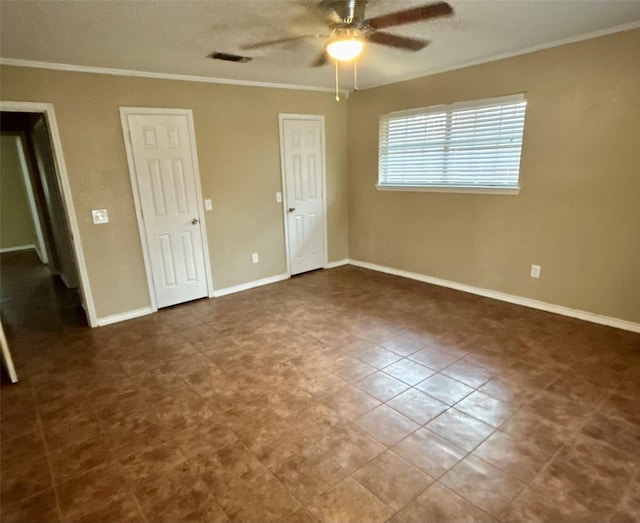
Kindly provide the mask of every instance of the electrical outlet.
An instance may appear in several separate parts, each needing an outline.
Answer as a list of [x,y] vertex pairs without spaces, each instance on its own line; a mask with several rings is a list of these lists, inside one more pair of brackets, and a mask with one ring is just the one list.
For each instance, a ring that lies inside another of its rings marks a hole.
[[530,276],[533,278],[540,278],[541,267],[542,266],[533,264],[531,267]]
[[92,215],[93,223],[96,224],[104,224],[109,222],[109,220],[108,213],[106,209],[99,209],[95,210],[92,210]]
[[259,262],[259,257],[258,253],[253,253],[252,256],[252,262],[255,264]]

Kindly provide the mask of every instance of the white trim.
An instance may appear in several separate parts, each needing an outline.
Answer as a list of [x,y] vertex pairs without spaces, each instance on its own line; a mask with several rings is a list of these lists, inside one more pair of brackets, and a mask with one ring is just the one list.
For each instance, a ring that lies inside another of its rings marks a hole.
[[97,323],[96,326],[100,327],[136,318],[151,314],[154,312],[150,307],[146,307],[138,309],[97,319]]
[[9,375],[10,381],[15,384],[18,380],[18,378],[8,344],[1,322],[0,323],[0,347],[2,355],[2,361]]
[[349,263],[355,266],[377,271],[461,291],[481,296],[553,313],[607,326],[640,333],[640,324],[629,321],[576,309],[528,298],[468,285],[430,276],[362,261],[350,259]]
[[128,115],[173,115],[186,116],[189,134],[192,160],[194,171],[194,178],[200,225],[200,231],[203,251],[207,289],[207,294],[210,298],[215,296],[214,292],[209,249],[206,231],[206,215],[204,210],[197,153],[195,130],[193,122],[193,114],[191,109],[153,108],[131,107],[120,107],[121,124],[134,202],[147,280],[148,289],[152,312],[158,311],[158,307],[152,275],[151,262],[143,217],[132,146],[128,119]]
[[469,61],[454,65],[440,67],[418,73],[404,78],[400,80],[395,80],[379,83],[361,88],[361,91],[421,78],[443,73],[510,58],[548,49],[570,44],[608,35],[635,29],[640,27],[640,20],[576,36],[545,43],[515,51],[497,54],[492,56]]
[[290,278],[290,274],[282,274],[273,276],[225,288],[214,291],[214,296],[216,298],[262,286],[286,280]]
[[331,269],[350,264],[349,263],[349,259],[348,258],[326,263],[324,268],[327,269]]
[[322,166],[321,170],[323,199],[324,245],[324,268],[328,263],[327,200],[326,152],[325,119],[324,115],[301,114],[285,113],[279,113],[278,117],[279,123],[280,156],[281,164],[281,181],[283,201],[282,206],[285,236],[285,253],[287,273],[291,277],[291,269],[289,243],[287,189],[285,167],[286,166],[284,144],[284,120],[305,120],[320,121],[322,125],[321,132],[321,144],[322,154],[321,158]]
[[161,73],[122,69],[87,66],[9,58],[0,58],[0,65],[31,68],[35,68],[71,72],[76,72],[156,79],[173,80],[203,83],[222,84],[253,87],[328,92],[334,92],[333,88],[293,84],[233,79],[220,78],[169,73]]
[[377,184],[375,186],[377,190],[382,191],[415,192],[429,192],[452,193],[494,194],[518,195],[520,191],[519,187],[508,188],[487,186],[481,187],[432,186],[399,185]]
[[44,264],[48,264],[48,255],[39,214],[36,203],[28,164],[24,150],[24,134],[21,133],[16,136],[16,146],[19,158],[25,189],[35,231],[36,235],[37,243],[34,247],[41,262]]
[[54,107],[52,103],[0,101],[0,111],[17,112],[42,113],[46,120],[52,147],[52,153],[56,171],[56,177],[60,188],[63,205],[70,231],[72,249],[79,276],[79,291],[86,308],[88,322],[91,327],[96,327],[96,313],[80,236],[78,224],[63,153]]
[[510,104],[526,104],[527,101],[525,97],[526,93],[523,92],[514,94],[504,95],[481,99],[469,99],[461,101],[451,102],[414,108],[406,110],[400,110],[380,115],[380,121],[386,121],[409,117],[417,115],[421,116],[440,113],[448,111],[457,111],[469,109],[481,109]]
[[0,253],[14,252],[19,251],[35,249],[35,245],[31,244],[27,245],[23,245],[10,247],[3,248],[0,248]]

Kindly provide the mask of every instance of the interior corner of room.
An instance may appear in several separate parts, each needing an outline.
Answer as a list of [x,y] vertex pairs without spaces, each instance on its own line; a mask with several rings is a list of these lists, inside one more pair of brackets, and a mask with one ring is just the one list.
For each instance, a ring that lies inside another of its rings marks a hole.
[[[350,263],[633,330],[640,330],[640,256],[637,170],[640,97],[638,59],[640,29],[631,30],[360,91],[338,103],[325,91],[222,84],[1,65],[2,108],[17,100],[50,103],[55,112],[60,150],[73,211],[69,216],[77,229],[76,250],[81,250],[86,280],[84,288],[95,308],[93,324],[100,325],[152,312],[157,306],[150,295],[149,265],[140,236],[140,201],[132,187],[131,167],[135,160],[127,156],[128,138],[122,134],[121,107],[183,109],[191,114],[199,180],[198,226],[202,225],[209,280],[205,295],[217,296],[286,278],[292,273],[288,247],[293,222],[287,222],[286,181],[283,176],[281,114],[322,116],[324,185],[320,184],[326,210],[321,268]],[[520,173],[520,193],[516,196],[376,191],[379,117],[393,111],[526,92],[527,110]],[[3,218],[2,249],[39,244],[27,203],[12,218]],[[15,137],[2,136],[3,162],[14,162]],[[17,191],[12,203],[26,197],[22,181],[3,181],[3,188]],[[108,223],[94,224],[94,210],[107,210]],[[529,277],[532,264],[543,268],[539,278]],[[3,200],[3,213],[12,210]]]

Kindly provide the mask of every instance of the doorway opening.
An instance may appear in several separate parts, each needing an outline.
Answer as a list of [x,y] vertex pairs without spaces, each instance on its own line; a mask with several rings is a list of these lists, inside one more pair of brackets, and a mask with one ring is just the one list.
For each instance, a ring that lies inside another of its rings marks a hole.
[[[63,328],[93,325],[93,303],[87,299],[85,268],[78,261],[78,234],[68,188],[52,105],[23,102],[2,102],[0,116],[1,162],[0,177],[0,309],[3,324],[11,345],[12,340],[29,340],[41,337],[55,337],[55,332]],[[21,343],[20,347],[28,348],[30,343]],[[17,354],[14,350],[14,357],[27,356]]]

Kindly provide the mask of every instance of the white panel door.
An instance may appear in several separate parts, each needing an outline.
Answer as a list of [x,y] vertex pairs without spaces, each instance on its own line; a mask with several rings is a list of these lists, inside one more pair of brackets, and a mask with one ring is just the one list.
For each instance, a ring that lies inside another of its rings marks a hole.
[[284,175],[286,187],[287,224],[290,271],[292,275],[320,268],[325,265],[325,224],[323,192],[324,183],[323,132],[323,121],[316,119],[283,118],[282,125]]
[[152,273],[152,278],[158,307],[164,307],[208,296],[205,262],[193,157],[187,115],[137,114],[128,114],[128,120],[135,170]]

